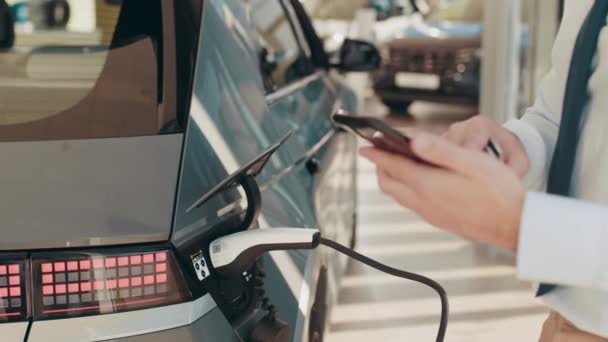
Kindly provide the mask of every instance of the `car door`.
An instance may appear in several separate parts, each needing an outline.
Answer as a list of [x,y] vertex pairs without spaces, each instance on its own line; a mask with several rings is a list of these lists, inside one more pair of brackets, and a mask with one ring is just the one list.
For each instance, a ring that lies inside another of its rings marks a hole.
[[[193,211],[187,210],[195,201],[233,172],[258,156],[261,152],[293,129],[288,120],[273,115],[268,106],[262,78],[259,69],[258,46],[251,32],[247,10],[242,0],[205,2],[191,102],[182,163],[172,239],[177,248],[187,252],[193,241],[199,241],[198,248],[218,236],[250,227],[240,226],[240,221],[231,219],[248,205],[238,191],[227,191],[215,197],[203,206]],[[311,202],[306,200],[306,186],[297,175],[296,157],[304,154],[306,149],[294,135],[270,161],[258,179],[262,189],[262,212],[259,223],[260,227],[313,227],[313,209]],[[294,332],[297,319],[288,315],[296,313],[307,259],[300,257],[299,251],[271,257],[266,266],[269,274],[266,284],[276,284],[276,288],[268,291],[271,301],[280,301],[281,293],[285,293],[295,309],[279,311],[279,317],[291,324]],[[211,277],[202,283],[203,291],[210,292],[224,313],[245,340],[249,340],[248,330],[252,325],[244,325],[241,320],[251,318],[251,283],[243,285],[240,279],[225,279],[214,281],[220,277]]]
[[[304,30],[308,18],[297,13],[299,2],[277,0],[272,1],[254,1],[251,13],[251,20],[260,45],[260,69],[265,85],[267,103],[274,118],[287,121],[301,150],[300,154],[291,157],[292,162],[306,165],[296,170],[291,179],[286,179],[274,186],[293,190],[299,184],[305,185],[303,191],[298,191],[303,208],[308,208],[304,216],[306,225],[320,228],[324,236],[346,244],[352,243],[355,220],[355,140],[350,136],[337,132],[330,120],[330,115],[339,108],[355,111],[356,100],[353,94],[338,76],[329,72],[326,64],[318,62],[319,48],[311,36],[314,32]],[[311,313],[321,311],[320,316],[325,316],[337,296],[336,290],[346,260],[330,251],[322,250],[298,255],[299,259],[291,252],[293,260],[306,260],[299,271],[304,273],[304,292],[292,299],[286,292],[276,304],[295,326],[294,341],[308,340],[312,330],[323,330],[324,320],[311,319]],[[280,278],[268,285],[280,284]],[[281,293],[278,287],[272,294]]]
[[[236,191],[221,195],[191,213],[186,210],[194,201],[229,174],[253,159],[267,147],[291,131],[292,136],[277,152],[257,179],[262,191],[262,211],[258,221],[260,227],[320,227],[328,237],[334,238],[352,228],[353,195],[345,193],[352,190],[353,140],[335,133],[329,119],[331,112],[341,105],[339,99],[343,91],[327,74],[313,63],[307,41],[292,14],[291,4],[273,0],[257,1],[228,0],[206,2],[203,11],[203,21],[180,181],[172,240],[179,247],[199,236],[216,235],[228,215],[247,205]],[[328,257],[324,252],[289,251],[273,253],[263,259],[267,275],[265,286],[270,302],[279,308],[278,317],[290,325],[291,341],[306,339],[308,319],[319,277]],[[234,324],[247,313],[235,308],[224,308],[224,312],[231,317]],[[341,195],[343,202],[338,206],[329,202],[338,201]],[[348,242],[349,238],[337,239]],[[216,301],[224,300],[216,296]]]

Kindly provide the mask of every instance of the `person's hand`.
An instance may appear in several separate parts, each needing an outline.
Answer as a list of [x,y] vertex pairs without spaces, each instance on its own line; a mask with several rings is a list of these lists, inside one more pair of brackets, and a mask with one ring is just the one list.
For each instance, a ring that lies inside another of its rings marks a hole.
[[424,160],[436,166],[430,166],[399,155],[390,153],[371,147],[362,148],[359,154],[376,164],[377,168],[379,185],[382,191],[392,197],[403,206],[411,209],[432,224],[475,241],[492,244],[513,251],[517,249],[520,220],[526,191],[516,173],[501,162],[482,152],[466,149],[451,143],[444,138],[423,133],[415,136],[412,143],[413,152]]
[[502,152],[502,161],[516,172],[519,177],[523,177],[528,172],[529,166],[529,160],[523,145],[517,136],[500,125],[489,119],[481,116],[477,116],[468,120],[456,123],[450,126],[448,130],[443,136],[449,141],[460,146],[473,150],[482,151],[491,140],[499,146]]

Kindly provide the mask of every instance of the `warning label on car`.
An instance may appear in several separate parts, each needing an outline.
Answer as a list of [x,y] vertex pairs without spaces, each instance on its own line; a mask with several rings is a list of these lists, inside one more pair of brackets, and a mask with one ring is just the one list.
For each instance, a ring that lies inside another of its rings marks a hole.
[[192,263],[194,267],[197,278],[201,281],[207,278],[210,274],[207,262],[202,252],[203,251],[198,251],[198,252],[192,255],[191,256]]

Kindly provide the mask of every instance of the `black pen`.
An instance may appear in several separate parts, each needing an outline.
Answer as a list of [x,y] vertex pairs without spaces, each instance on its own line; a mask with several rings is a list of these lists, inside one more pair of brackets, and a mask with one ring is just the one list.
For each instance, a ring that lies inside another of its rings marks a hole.
[[500,148],[490,139],[488,142],[488,143],[484,149],[486,152],[491,154],[497,158],[500,159],[502,159],[501,152]]

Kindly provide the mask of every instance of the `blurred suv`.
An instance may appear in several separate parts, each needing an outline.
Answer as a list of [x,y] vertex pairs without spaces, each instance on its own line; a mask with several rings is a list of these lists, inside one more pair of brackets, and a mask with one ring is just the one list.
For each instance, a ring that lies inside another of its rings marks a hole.
[[[378,23],[375,29],[377,41],[381,46],[383,60],[381,69],[373,74],[374,89],[381,101],[395,113],[405,113],[412,102],[418,100],[443,103],[478,104],[481,73],[481,44],[483,1],[477,0],[456,0],[445,7],[432,9],[428,6],[417,6],[415,14],[393,18],[384,23]],[[525,65],[525,57],[528,44],[528,25],[523,25],[522,30],[520,56],[522,65]],[[424,7],[430,10],[425,13],[420,9]]]
[[[330,70],[330,63],[299,0],[123,0],[97,6],[99,28],[79,33],[60,31],[16,35],[2,31],[0,52],[0,334],[3,341],[321,341],[346,260],[327,250],[279,252],[266,256],[244,274],[220,277],[209,263],[208,247],[212,239],[242,230],[273,227],[319,227],[325,236],[345,244],[352,243],[355,225],[355,138],[334,129],[329,115],[339,108],[355,112],[357,103],[354,93]],[[255,170],[259,197],[236,186],[215,187],[262,154],[270,145],[283,142],[263,169]],[[368,70],[376,66],[379,55],[368,43],[349,41],[341,53],[343,59],[331,69]],[[262,322],[272,320],[283,328],[276,338],[251,338]],[[208,198],[200,207],[193,206],[202,196]]]
[[414,100],[454,103],[469,103],[474,104],[478,102],[481,64],[480,52],[481,42],[481,27],[479,23],[454,22],[444,21],[428,22],[419,17],[402,19],[407,21],[406,28],[399,28],[394,37],[382,45],[381,51],[383,59],[381,69],[373,74],[374,89],[377,96],[394,112],[403,114]]

